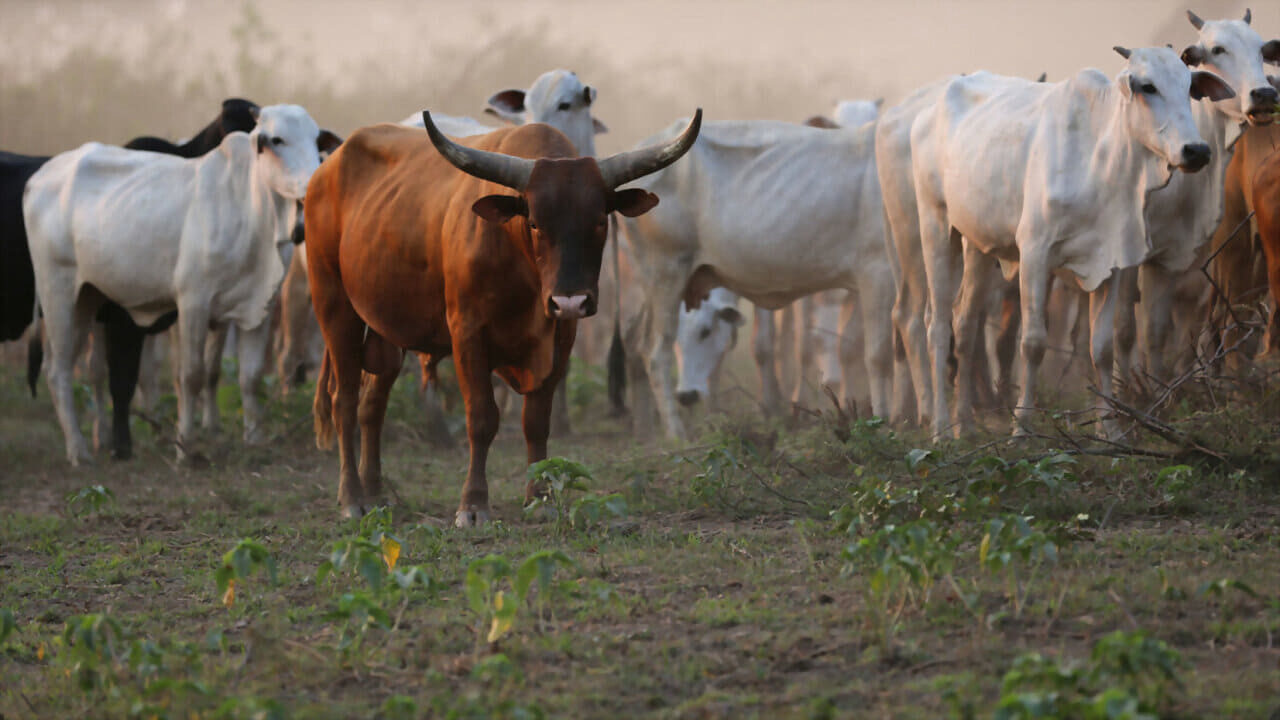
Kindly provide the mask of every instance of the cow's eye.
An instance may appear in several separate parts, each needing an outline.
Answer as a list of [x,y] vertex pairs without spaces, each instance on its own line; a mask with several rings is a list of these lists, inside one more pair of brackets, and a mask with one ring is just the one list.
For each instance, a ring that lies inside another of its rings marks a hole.
[[710,336],[711,332],[710,328],[705,327],[700,330],[699,337],[700,340],[705,340]]
[[1154,84],[1147,82],[1149,83],[1144,83],[1141,87],[1142,92],[1149,94],[1155,94],[1158,92],[1156,87]]
[[281,137],[277,136],[273,137],[271,141],[273,145],[279,146],[285,144],[285,140]]
[[535,231],[538,229],[537,224],[529,220],[528,225],[528,226],[530,230]]
[[571,103],[567,102],[561,102],[558,106],[559,111],[567,111],[571,109]]
[[1222,46],[1214,46],[1211,51],[1213,55],[1219,55],[1223,54],[1227,52],[1226,48]]

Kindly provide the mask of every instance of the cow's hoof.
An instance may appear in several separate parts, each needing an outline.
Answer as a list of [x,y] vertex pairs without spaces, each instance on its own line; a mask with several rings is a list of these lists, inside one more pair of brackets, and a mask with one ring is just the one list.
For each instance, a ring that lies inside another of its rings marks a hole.
[[479,527],[489,522],[490,517],[488,511],[470,509],[457,511],[455,522],[455,526],[459,528],[475,527]]
[[351,504],[343,507],[340,514],[341,519],[346,520],[354,519],[358,520],[365,515],[365,510],[360,504]]
[[93,455],[86,449],[82,449],[68,455],[69,462],[74,467],[86,467],[94,465]]

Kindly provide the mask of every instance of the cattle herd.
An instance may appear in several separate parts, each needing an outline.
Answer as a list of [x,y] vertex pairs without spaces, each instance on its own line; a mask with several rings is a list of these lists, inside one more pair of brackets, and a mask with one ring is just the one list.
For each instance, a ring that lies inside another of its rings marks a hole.
[[[1027,432],[1037,404],[1037,381],[1051,336],[1069,333],[1077,311],[1087,322],[1087,346],[1100,394],[1099,427],[1110,438],[1120,431],[1103,402],[1119,387],[1167,380],[1208,333],[1220,347],[1254,350],[1223,317],[1265,288],[1280,296],[1280,81],[1265,66],[1280,65],[1280,40],[1264,41],[1244,18],[1207,22],[1188,12],[1198,40],[1188,48],[1114,48],[1126,63],[1114,78],[1090,69],[1056,82],[978,73],[942,78],[881,112],[880,101],[842,102],[832,117],[806,122],[677,120],[630,151],[598,159],[593,136],[606,128],[591,113],[597,92],[568,71],[545,72],[528,90],[497,92],[486,109],[510,127],[429,113],[363,128],[342,141],[299,107],[226,100],[216,120],[183,145],[142,137],[122,148],[90,143],[50,158],[0,153],[0,341],[29,334],[32,392],[42,363],[72,465],[94,457],[77,421],[72,376],[87,345],[98,414],[95,437],[118,458],[130,457],[129,408],[138,384],[154,399],[156,333],[171,330],[180,459],[194,456],[201,402],[205,428],[217,422],[214,395],[227,328],[234,328],[246,443],[262,439],[259,385],[278,324],[282,385],[311,365],[319,368],[313,413],[318,447],[339,446],[339,500],[343,514],[357,517],[381,500],[380,441],[390,391],[407,360],[420,367],[431,406],[438,362],[452,356],[465,408],[470,462],[455,523],[471,527],[489,519],[486,455],[498,428],[501,383],[525,397],[521,418],[529,463],[545,458],[551,429],[568,426],[563,386],[571,352],[611,368],[611,402],[620,411],[625,380],[634,428],[685,437],[680,405],[714,401],[718,367],[746,319],[736,306],[740,295],[756,305],[753,345],[767,410],[782,407],[774,311],[800,300],[798,368],[818,363],[824,385],[878,417],[930,428],[935,437],[970,432],[983,394],[1012,407],[1015,434]],[[1280,347],[1280,312],[1273,312],[1264,352]],[[812,402],[811,387],[799,382],[795,400]]]

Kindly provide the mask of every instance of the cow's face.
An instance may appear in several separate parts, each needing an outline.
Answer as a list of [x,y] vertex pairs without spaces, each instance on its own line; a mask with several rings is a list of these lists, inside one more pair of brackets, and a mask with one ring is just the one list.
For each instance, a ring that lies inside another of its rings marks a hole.
[[598,165],[592,157],[567,159],[543,159],[535,162],[523,196],[492,195],[481,198],[473,206],[473,212],[488,221],[502,223],[518,215],[524,217],[528,229],[529,255],[537,268],[542,290],[541,301],[547,316],[552,318],[575,319],[593,316],[598,308],[598,278],[608,231],[608,214],[615,211],[634,218],[657,205],[657,197],[641,189],[611,190],[606,187]]
[[320,163],[320,128],[303,108],[295,105],[274,105],[260,109],[257,127],[250,135],[256,148],[260,170],[273,190],[286,198],[300,200],[304,198],[309,179]]
[[[1218,103],[1218,108],[1236,122],[1247,122],[1252,125],[1267,125],[1274,121],[1277,104],[1280,93],[1268,82],[1263,62],[1280,62],[1280,39],[1265,43],[1254,29],[1244,20],[1224,20],[1220,21],[1199,21],[1199,35],[1197,43],[1186,48],[1181,57],[1188,66],[1212,72],[1224,79],[1238,93],[1236,98]],[[1192,16],[1194,25],[1199,19]]]
[[1167,48],[1139,48],[1132,51],[1116,48],[1128,61],[1126,67],[1116,78],[1117,87],[1123,98],[1125,119],[1129,131],[1134,137],[1169,165],[1191,173],[1203,168],[1211,158],[1210,148],[1200,137],[1191,112],[1190,99],[1208,98],[1217,101],[1232,97],[1233,92],[1221,79],[1211,73],[1189,70],[1172,50]]
[[591,109],[597,94],[595,89],[584,85],[575,73],[565,70],[553,70],[538,77],[528,91],[509,90],[498,93],[491,97],[487,111],[513,124],[536,122],[548,124],[563,132],[574,145],[579,155],[595,156],[594,135],[608,130],[593,117]]
[[695,404],[701,398],[710,396],[711,379],[727,353],[736,343],[738,328],[746,321],[736,307],[737,296],[723,288],[714,288],[697,309],[689,310],[682,302],[677,333],[678,382],[676,396],[680,403],[687,406]]

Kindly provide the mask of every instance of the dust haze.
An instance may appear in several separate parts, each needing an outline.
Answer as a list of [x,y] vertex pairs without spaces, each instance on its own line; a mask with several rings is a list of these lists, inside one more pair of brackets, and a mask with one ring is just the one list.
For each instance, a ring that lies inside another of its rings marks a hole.
[[[139,134],[186,137],[211,119],[225,96],[304,104],[321,125],[345,134],[365,124],[399,120],[423,108],[479,118],[489,94],[507,88],[525,88],[543,70],[569,68],[600,91],[596,113],[611,129],[597,141],[602,153],[625,149],[700,105],[709,119],[767,118],[798,121],[829,109],[837,99],[884,97],[891,104],[915,88],[943,75],[982,69],[1031,78],[1045,71],[1052,82],[1089,66],[1114,74],[1122,62],[1109,48],[1170,43],[1180,49],[1194,38],[1182,3],[1165,0],[1064,0],[1057,2],[990,0],[841,1],[833,0],[647,0],[641,3],[556,0],[443,2],[434,0],[266,0],[258,2],[11,0],[0,5],[0,23],[8,30],[0,54],[0,148],[16,152],[52,154],[91,140],[120,144]],[[1205,18],[1240,17],[1248,3],[1213,0],[1191,8]],[[1280,35],[1280,8],[1254,7],[1254,24],[1264,37]]]

